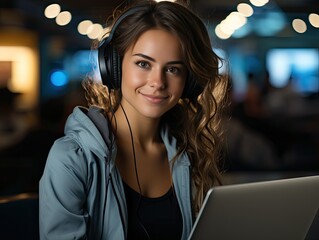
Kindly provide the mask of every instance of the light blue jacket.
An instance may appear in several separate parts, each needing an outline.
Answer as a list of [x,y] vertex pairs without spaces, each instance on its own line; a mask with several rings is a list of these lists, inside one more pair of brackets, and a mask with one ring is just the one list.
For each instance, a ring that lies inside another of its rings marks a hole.
[[[40,215],[40,239],[54,239],[58,240],[71,239],[89,239],[93,240],[126,239],[127,229],[127,212],[125,196],[121,177],[115,164],[116,150],[115,143],[110,152],[98,129],[87,115],[87,109],[76,107],[66,122],[65,131],[65,136],[57,140],[51,148],[43,175],[40,181],[39,201]],[[173,181],[183,220],[183,228],[182,239],[186,239],[190,233],[192,225],[190,170],[190,163],[187,154],[182,154],[173,166]],[[176,153],[176,140],[169,137],[164,129],[161,135],[167,151],[168,159],[172,159]],[[105,161],[110,160],[108,169]]]

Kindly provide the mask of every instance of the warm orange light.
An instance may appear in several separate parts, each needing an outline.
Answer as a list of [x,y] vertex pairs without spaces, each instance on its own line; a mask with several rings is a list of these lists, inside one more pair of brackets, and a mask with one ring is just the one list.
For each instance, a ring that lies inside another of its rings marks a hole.
[[10,79],[8,83],[8,87],[14,92],[18,92],[22,93],[23,100],[19,105],[27,108],[32,106],[36,103],[38,94],[38,82],[39,77],[38,75],[39,69],[39,65],[36,51],[30,47],[20,46],[0,46],[0,61],[7,61],[12,62],[12,79]]

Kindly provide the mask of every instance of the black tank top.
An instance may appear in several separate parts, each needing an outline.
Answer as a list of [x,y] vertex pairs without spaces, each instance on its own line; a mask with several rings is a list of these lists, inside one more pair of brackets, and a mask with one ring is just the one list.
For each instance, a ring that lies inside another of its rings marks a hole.
[[127,239],[130,240],[170,240],[177,240],[181,239],[183,226],[181,213],[176,196],[172,187],[167,193],[160,197],[156,198],[150,198],[142,196],[126,184],[124,183],[125,192],[128,211],[128,232]]

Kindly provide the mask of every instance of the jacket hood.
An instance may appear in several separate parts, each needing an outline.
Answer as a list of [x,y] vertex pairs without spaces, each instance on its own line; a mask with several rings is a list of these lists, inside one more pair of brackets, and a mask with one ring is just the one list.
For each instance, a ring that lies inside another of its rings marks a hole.
[[80,145],[84,149],[88,149],[93,152],[98,156],[105,158],[109,155],[108,147],[99,131],[95,125],[92,121],[88,116],[88,109],[83,107],[75,107],[73,111],[68,118],[66,122],[64,131],[66,136],[68,136],[76,140]]

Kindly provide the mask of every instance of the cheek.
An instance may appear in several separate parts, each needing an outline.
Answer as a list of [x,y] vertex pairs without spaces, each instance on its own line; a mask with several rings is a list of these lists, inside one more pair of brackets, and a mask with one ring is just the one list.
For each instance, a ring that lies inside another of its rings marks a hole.
[[142,83],[142,76],[136,71],[134,71],[134,66],[131,65],[133,64],[126,64],[122,66],[122,89],[125,88],[134,88],[139,87]]

